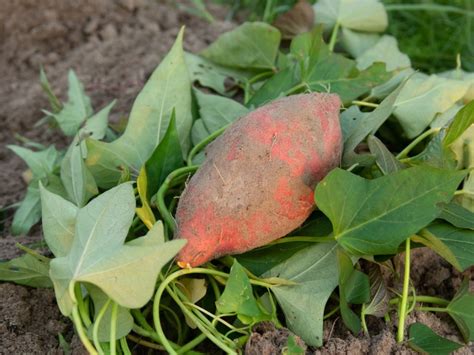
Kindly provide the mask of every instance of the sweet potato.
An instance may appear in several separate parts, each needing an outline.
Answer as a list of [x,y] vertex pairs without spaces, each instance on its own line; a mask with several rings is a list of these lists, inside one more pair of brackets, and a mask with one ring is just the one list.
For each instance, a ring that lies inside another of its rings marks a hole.
[[179,266],[194,267],[223,255],[241,253],[266,244],[287,234],[302,224],[315,207],[313,192],[317,182],[340,163],[342,148],[342,140],[339,119],[340,98],[333,94],[311,93],[281,98],[261,107],[236,121],[223,134],[207,147],[205,161],[187,185],[179,201],[176,216],[177,227],[175,237],[189,240],[178,256]]

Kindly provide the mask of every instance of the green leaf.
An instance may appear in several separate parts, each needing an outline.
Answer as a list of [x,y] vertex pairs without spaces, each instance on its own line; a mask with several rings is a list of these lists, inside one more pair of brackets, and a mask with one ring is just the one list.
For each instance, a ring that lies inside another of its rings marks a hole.
[[266,318],[266,316],[259,307],[253,293],[250,281],[243,267],[236,261],[234,261],[224,292],[216,302],[216,307],[219,313],[224,314],[236,314],[240,321],[245,324],[252,324],[258,321]]
[[72,244],[76,224],[76,220],[78,209],[74,204],[51,192],[40,184],[41,205],[43,234],[46,242],[49,248],[56,257],[66,256],[69,252]]
[[474,230],[464,229],[458,228],[446,223],[439,221],[430,225],[418,233],[418,234],[413,240],[425,245],[440,255],[455,267],[459,271],[464,271],[474,264]]
[[314,6],[314,10],[316,14],[316,23],[322,24],[328,29],[333,27],[337,23],[346,28],[368,32],[384,32],[388,24],[387,14],[383,5],[377,0],[360,0],[356,1],[346,0],[319,0]]
[[96,285],[113,300],[120,305],[127,308],[138,308],[143,306],[152,296],[156,280],[162,266],[170,260],[179,250],[184,245],[185,241],[179,240],[163,243],[163,230],[161,224],[155,227],[143,238],[139,238],[125,245],[124,242],[133,219],[135,208],[135,198],[131,184],[125,183],[109,190],[98,196],[78,212],[74,238],[71,248],[67,256],[56,258],[51,263],[50,275],[54,285],[56,296],[61,311],[65,316],[71,313],[72,302],[69,296],[68,291],[71,283],[80,282],[86,282]]
[[88,156],[86,162],[96,180],[98,187],[109,188],[115,185],[119,179],[122,170],[129,169],[135,178],[138,174],[140,169],[150,156],[165,135],[174,109],[176,113],[176,126],[179,136],[181,147],[184,155],[188,150],[190,145],[189,138],[192,123],[191,106],[191,84],[188,75],[182,47],[183,35],[183,30],[181,30],[173,47],[154,72],[134,102],[127,127],[123,135],[111,143],[102,142],[91,139],[87,139]]
[[27,165],[31,170],[34,178],[38,179],[43,178],[52,173],[59,159],[59,153],[53,145],[44,150],[35,152],[29,149],[18,146],[12,145],[8,145],[7,147],[24,160]]
[[437,204],[449,202],[462,179],[466,173],[462,171],[446,171],[424,166],[420,166],[407,169],[373,180],[367,180],[341,169],[336,169],[329,173],[316,187],[315,199],[320,210],[328,216],[333,225],[335,237],[339,244],[352,253],[356,255],[394,254],[401,242],[425,226],[439,215],[441,208]]
[[332,53],[323,41],[321,28],[315,28],[313,31],[301,34],[293,39],[290,50],[294,63],[270,79],[256,92],[249,105],[258,105],[275,98],[306,90],[321,92],[330,92],[337,93],[343,102],[347,103],[367,92],[373,87],[382,83],[389,79],[391,75],[386,72],[384,64],[378,63],[363,71],[358,70],[354,61],[339,54]]
[[449,127],[447,131],[446,135],[443,141],[444,146],[448,146],[455,142],[470,126],[474,124],[474,100],[468,104],[461,109],[456,115],[453,121]]
[[462,285],[453,299],[447,307],[447,312],[453,319],[462,333],[465,342],[474,341],[474,295],[469,292],[469,284],[468,280],[464,280]]
[[249,110],[238,102],[234,100],[220,96],[205,94],[198,90],[195,90],[197,100],[199,107],[199,113],[203,123],[209,135],[239,118],[247,114]]
[[432,355],[449,355],[454,351],[462,347],[462,345],[455,342],[449,340],[438,335],[434,332],[427,326],[421,323],[415,323],[410,325],[409,332],[409,340],[408,345],[413,349],[418,352],[427,354]]
[[425,149],[419,154],[415,156],[410,158],[407,163],[412,165],[419,164],[424,164],[443,169],[447,169],[447,170],[456,168],[456,163],[455,158],[453,152],[449,149],[443,146],[443,136],[441,133],[436,135],[433,139],[431,139]]
[[368,32],[361,32],[353,31],[347,28],[343,27],[342,30],[342,35],[341,42],[344,48],[352,57],[356,58],[360,56],[365,52],[374,46],[379,40],[381,36],[379,34]]
[[103,108],[98,112],[86,120],[84,127],[80,131],[80,136],[83,135],[98,140],[102,139],[105,136],[108,125],[108,118],[111,110],[117,101],[113,100],[111,103]]
[[53,286],[49,277],[49,263],[44,262],[29,254],[25,254],[20,257],[9,261],[0,263],[0,280],[3,281],[14,282],[18,284],[34,287],[43,287],[48,288]]
[[209,134],[204,124],[202,119],[197,119],[194,123],[192,129],[191,135],[192,139],[192,143],[194,146],[209,136]]
[[43,90],[46,94],[51,107],[53,113],[58,113],[62,108],[62,104],[54,93],[48,80],[45,72],[42,66],[40,68],[40,83]]
[[83,207],[89,200],[89,199],[98,194],[98,189],[96,184],[94,178],[84,162],[81,143],[77,143],[78,139],[75,139],[68,149],[61,163],[61,180],[67,192],[70,199],[79,207]]
[[338,283],[338,272],[336,256],[337,245],[333,243],[317,243],[298,252],[283,262],[275,266],[263,275],[263,277],[277,277],[296,282],[296,285],[275,286],[271,288],[284,312],[288,327],[309,345],[314,346],[321,346],[323,339],[323,319],[326,302]]
[[[339,301],[340,311],[344,324],[355,334],[359,333],[361,329],[361,321],[358,315],[349,307],[349,303],[347,291],[347,284],[351,278],[354,273],[353,261],[351,259],[342,249],[337,249],[337,254],[339,277]],[[349,291],[353,291],[350,288]]]
[[213,43],[200,54],[215,63],[228,67],[242,68],[245,69],[251,68],[256,69],[273,69],[275,65],[275,60],[278,52],[281,36],[279,31],[275,28],[263,22],[246,22],[233,30],[223,34]]
[[374,134],[380,127],[390,116],[394,110],[394,104],[403,87],[403,83],[381,102],[377,108],[369,113],[364,113],[361,117],[358,113],[354,115],[357,124],[351,125],[349,129],[346,128],[343,159],[344,165],[352,165],[350,162],[351,158],[355,153],[353,152],[357,145],[361,142],[370,134]]
[[26,194],[19,207],[16,211],[12,222],[11,231],[13,235],[25,235],[29,231],[31,227],[39,221],[41,217],[41,206],[40,195],[37,181],[34,181],[28,186]]
[[177,124],[173,113],[167,130],[162,140],[145,164],[147,182],[146,196],[148,200],[156,193],[168,175],[174,170],[182,166],[183,166],[183,158],[181,149],[179,143],[179,134],[176,125]]
[[396,101],[394,114],[400,123],[408,138],[413,138],[417,136],[427,128],[434,119],[437,113],[441,113],[447,110],[463,97],[469,87],[467,83],[461,81],[443,78],[435,75],[430,76],[420,73],[416,73],[408,79]]
[[299,83],[299,78],[296,73],[294,66],[290,66],[292,67],[288,67],[274,75],[268,80],[256,92],[249,101],[247,105],[249,107],[258,107],[268,102],[283,96],[286,96],[288,91]]
[[256,275],[259,276],[266,272],[277,265],[283,262],[299,251],[314,244],[318,241],[317,237],[324,237],[330,235],[332,231],[331,221],[322,215],[314,219],[309,220],[301,227],[292,232],[291,235],[296,236],[310,236],[314,237],[314,242],[294,242],[271,244],[236,256],[239,263]]
[[295,336],[294,335],[290,335],[287,340],[287,344],[286,348],[282,351],[282,355],[290,355],[305,354],[305,347],[300,346],[296,340]]
[[68,74],[68,80],[69,84],[68,93],[68,102],[64,104],[62,110],[58,113],[54,113],[53,115],[65,135],[72,136],[76,134],[84,121],[91,116],[93,112],[89,97],[85,94],[83,86],[77,77],[74,71],[70,70]]
[[370,299],[370,288],[369,277],[364,273],[358,270],[354,269],[350,275],[344,286],[347,302],[351,304],[360,304],[368,302]]
[[395,37],[387,35],[383,35],[374,46],[368,49],[356,59],[358,69],[363,70],[378,62],[385,63],[387,71],[392,71],[398,69],[406,68],[411,66],[411,62],[408,56],[399,50],[397,41]]
[[[129,309],[119,306],[117,307],[116,329],[116,338],[117,340],[129,334],[133,327],[134,321]],[[100,288],[89,284],[86,287],[88,292],[92,298],[94,306],[94,319],[96,319],[103,306],[106,304],[109,298]],[[101,320],[98,330],[98,340],[101,342],[108,342],[110,338],[112,307],[110,303]],[[88,329],[88,337],[92,340],[92,333],[94,322]]]
[[468,210],[461,205],[457,203],[452,201],[444,207],[439,217],[440,218],[445,220],[457,227],[462,228],[470,229],[474,230],[474,212]]
[[222,95],[229,95],[225,85],[226,79],[230,78],[237,82],[242,81],[250,75],[247,71],[229,68],[216,64],[205,58],[191,53],[185,52],[185,58],[191,82],[197,82],[202,86],[210,88]]
[[367,140],[370,152],[375,156],[377,165],[382,173],[385,175],[390,175],[388,174],[394,173],[404,168],[404,165],[398,160],[397,160],[384,144],[375,136],[370,135]]

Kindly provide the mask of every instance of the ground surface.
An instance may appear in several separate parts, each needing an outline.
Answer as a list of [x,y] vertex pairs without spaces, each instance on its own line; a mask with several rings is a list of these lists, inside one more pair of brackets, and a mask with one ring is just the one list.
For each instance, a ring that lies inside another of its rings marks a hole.
[[[185,46],[187,50],[196,52],[203,48],[221,33],[236,25],[219,20],[212,25],[177,10],[172,1],[167,3],[154,0],[83,0],[80,6],[73,0],[43,0],[40,8],[36,0],[3,1],[0,11],[0,179],[0,207],[7,206],[20,200],[24,195],[26,186],[21,177],[25,164],[6,148],[5,144],[18,144],[15,133],[44,144],[54,143],[63,148],[67,143],[60,133],[33,125],[42,117],[40,109],[47,108],[47,101],[40,88],[38,78],[40,63],[44,66],[53,88],[65,101],[67,70],[73,68],[83,82],[96,110],[113,100],[119,99],[110,119],[117,121],[129,112],[133,100],[151,72],[170,47],[182,24],[186,24]],[[72,342],[73,353],[83,352],[69,321],[59,314],[52,290],[34,289],[8,284],[0,284],[0,353],[62,353],[58,340],[58,333],[62,334],[68,342]],[[325,325],[325,346],[315,352],[319,354],[358,354],[362,353],[383,354],[406,354],[412,352],[405,347],[397,345],[393,337],[395,328],[376,319],[369,319],[370,337],[354,337],[344,328],[340,319],[329,319]],[[431,253],[420,250],[415,252],[413,276],[414,283],[422,294],[451,297],[463,278],[448,265]],[[272,354],[285,345],[288,332],[266,326],[258,328],[246,348],[248,354]],[[0,261],[20,255],[14,242],[31,243],[41,240],[41,228],[36,226],[26,237],[14,238],[8,233],[12,215],[11,211],[7,215],[0,239]],[[448,319],[429,314],[415,314],[410,317],[410,322],[420,321],[430,326],[437,332],[458,341],[459,335],[453,323]],[[225,9],[212,8],[217,18],[224,19]],[[474,350],[465,347],[458,354],[471,354]]]

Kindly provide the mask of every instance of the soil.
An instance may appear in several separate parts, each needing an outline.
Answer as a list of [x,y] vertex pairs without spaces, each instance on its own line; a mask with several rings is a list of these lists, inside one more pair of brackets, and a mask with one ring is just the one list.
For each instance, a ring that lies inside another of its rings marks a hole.
[[[23,198],[26,188],[22,175],[26,168],[25,164],[6,148],[6,144],[19,144],[18,135],[46,145],[54,144],[60,149],[68,143],[62,135],[44,125],[34,127],[43,116],[40,110],[49,106],[38,79],[39,67],[43,65],[53,88],[63,102],[67,99],[67,72],[71,67],[75,70],[92,99],[93,107],[99,109],[114,99],[118,100],[110,118],[116,123],[129,112],[134,98],[152,71],[169,49],[182,25],[186,25],[185,49],[194,52],[203,49],[221,33],[234,27],[235,23],[218,20],[212,24],[179,10],[174,1],[142,0],[84,0],[79,2],[72,0],[43,0],[40,7],[36,0],[3,1],[0,11],[0,122],[0,208],[14,204]],[[58,342],[58,334],[62,334],[75,355],[85,352],[74,333],[71,323],[59,313],[52,290],[36,289],[4,283],[0,285],[0,353],[45,353],[54,354],[64,353]],[[327,320],[325,324],[325,344],[323,348],[306,350],[319,354],[408,354],[413,352],[394,340],[395,327],[378,319],[368,317],[370,337],[350,335],[339,318]],[[420,294],[452,297],[465,275],[473,282],[473,269],[461,275],[440,258],[426,249],[414,250],[412,279]],[[275,329],[267,324],[257,327],[245,349],[248,354],[278,354],[287,344],[288,331]],[[13,237],[9,232],[14,209],[9,209],[6,214],[0,216],[0,260],[8,260],[21,254],[14,243],[32,244],[41,240],[41,227],[35,226],[27,236]],[[462,341],[451,319],[437,315],[415,312],[410,315],[409,322],[422,321],[440,334],[456,341]],[[210,10],[217,19],[225,19],[226,9],[211,5]],[[474,348],[466,346],[456,354],[472,354]]]

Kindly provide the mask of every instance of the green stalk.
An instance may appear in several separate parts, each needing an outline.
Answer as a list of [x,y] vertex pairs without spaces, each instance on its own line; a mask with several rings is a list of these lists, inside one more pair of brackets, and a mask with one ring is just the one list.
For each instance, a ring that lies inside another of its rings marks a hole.
[[[447,306],[449,303],[449,301],[441,298],[430,296],[416,296],[416,302],[424,303],[439,304],[437,305]],[[400,298],[394,298],[389,301],[390,302],[388,303],[392,305],[397,304],[400,302]],[[415,297],[411,296],[408,296],[407,299],[410,302],[415,300]]]
[[423,307],[422,306],[414,308],[419,311],[439,312],[447,312],[447,310],[446,308],[436,307]]
[[220,135],[228,128],[229,124],[228,124],[223,127],[217,130],[201,141],[192,148],[188,155],[187,160],[187,164],[189,167],[193,166],[192,160],[201,150],[216,138]]
[[331,236],[323,237],[298,236],[289,236],[291,237],[287,237],[276,240],[269,244],[270,245],[274,245],[287,243],[296,242],[301,242],[322,243],[326,243],[335,241],[335,238]]
[[410,273],[410,238],[407,238],[405,245],[405,266],[403,284],[402,297],[399,306],[399,317],[397,337],[397,342],[403,342],[404,336],[405,319],[407,315],[407,307],[409,287]]
[[120,340],[120,346],[122,351],[124,355],[132,355],[132,354],[129,347],[127,342],[126,337],[122,337]]
[[429,129],[420,135],[415,139],[404,149],[396,156],[397,159],[401,159],[406,157],[413,148],[415,147],[422,141],[429,136],[433,134],[437,134],[441,129],[442,128],[437,127]]
[[340,26],[340,22],[336,22],[331,35],[329,44],[328,46],[330,51],[333,52],[336,43],[339,30]]
[[89,340],[85,332],[81,318],[79,312],[75,295],[75,283],[71,282],[69,285],[69,295],[71,299],[73,304],[72,311],[72,319],[79,337],[82,343],[90,355],[98,355],[96,350]]
[[88,308],[85,306],[81,289],[79,285],[77,285],[74,289],[75,294],[78,308],[82,320],[86,328],[90,327],[92,323],[89,315]]
[[380,105],[374,103],[362,101],[357,100],[353,100],[351,103],[355,105],[369,107],[374,108],[376,108]]
[[365,315],[366,317],[365,310],[365,303],[363,303],[361,309],[361,325],[364,332],[364,334],[368,335],[369,334],[368,329],[366,322]]
[[111,314],[110,335],[110,354],[112,355],[116,355],[116,335],[117,323],[118,305],[115,301],[114,303],[113,301]]
[[207,338],[205,334],[203,333],[201,334],[189,342],[187,343],[177,350],[177,354],[183,354],[188,352],[195,348],[198,345]]
[[165,195],[173,180],[181,176],[189,174],[196,171],[198,167],[196,166],[189,166],[177,169],[170,173],[158,190],[156,200],[157,208],[164,221],[166,226],[174,233],[175,227],[175,221],[172,215],[168,210],[164,200]]
[[339,311],[340,307],[339,305],[337,306],[326,314],[324,315],[323,319],[325,320],[329,318],[333,315]]
[[48,263],[50,262],[50,259],[47,257],[40,254],[35,250],[29,248],[17,242],[16,244],[15,242],[15,246],[26,253],[31,255],[37,259],[43,262]]
[[104,353],[100,345],[100,343],[98,339],[98,332],[100,323],[102,319],[105,314],[108,307],[111,302],[111,301],[110,297],[100,310],[94,323],[93,328],[93,340],[94,344],[98,351],[100,355],[103,355]]

